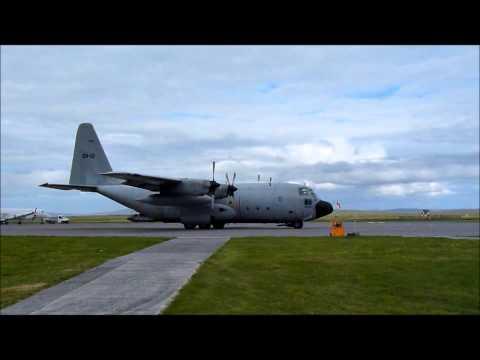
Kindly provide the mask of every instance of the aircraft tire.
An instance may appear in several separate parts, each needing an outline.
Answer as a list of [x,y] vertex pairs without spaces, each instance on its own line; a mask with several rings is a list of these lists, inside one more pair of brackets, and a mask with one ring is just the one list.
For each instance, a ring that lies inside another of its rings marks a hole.
[[223,229],[225,225],[224,223],[213,223],[213,228],[216,229]]
[[202,224],[198,226],[200,227],[198,228],[205,230],[209,230],[211,226],[210,224]]
[[303,226],[303,221],[299,220],[298,220],[293,223],[293,227],[296,229],[301,229]]
[[188,230],[192,230],[196,228],[196,224],[183,224],[185,229]]

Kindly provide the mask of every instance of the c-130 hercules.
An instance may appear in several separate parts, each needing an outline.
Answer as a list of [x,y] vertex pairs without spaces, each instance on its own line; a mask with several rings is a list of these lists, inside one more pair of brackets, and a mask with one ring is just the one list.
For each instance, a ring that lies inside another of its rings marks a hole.
[[333,210],[331,203],[317,199],[312,189],[306,186],[288,183],[243,183],[234,185],[235,173],[230,184],[227,174],[227,184],[220,184],[214,180],[215,165],[213,161],[213,176],[211,180],[184,178],[169,178],[124,172],[113,172],[102,146],[92,125],[87,122],[79,125],[77,132],[69,184],[52,184],[46,183],[39,186],[65,190],[77,190],[89,192],[96,192],[138,212],[142,218],[171,223],[182,223],[186,229],[194,229],[197,225],[202,229],[222,229],[226,223],[277,223],[296,228],[303,228],[303,222],[330,214]]

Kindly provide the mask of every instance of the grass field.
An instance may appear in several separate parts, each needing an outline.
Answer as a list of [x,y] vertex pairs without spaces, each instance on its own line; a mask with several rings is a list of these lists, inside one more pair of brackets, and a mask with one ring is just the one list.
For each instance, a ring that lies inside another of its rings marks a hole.
[[91,216],[69,216],[70,222],[73,223],[125,223],[130,222],[127,220],[128,216],[122,215],[113,215],[109,216],[101,215],[93,215]]
[[337,210],[333,213],[327,216],[318,219],[315,221],[330,221],[334,215],[335,216],[343,221],[480,221],[480,214],[478,209],[476,210],[454,211],[432,211],[431,213],[430,220],[428,220],[414,212],[367,211],[353,210]]
[[236,238],[231,240],[204,263],[167,309],[165,314],[479,314],[479,242],[475,240],[455,240],[434,238],[366,237],[336,239],[328,238],[261,238]]
[[166,240],[165,238],[115,237],[45,237],[3,236],[0,239],[1,243],[0,266],[0,308],[5,307],[31,295],[40,290],[62,281],[100,264],[109,259],[124,255]]

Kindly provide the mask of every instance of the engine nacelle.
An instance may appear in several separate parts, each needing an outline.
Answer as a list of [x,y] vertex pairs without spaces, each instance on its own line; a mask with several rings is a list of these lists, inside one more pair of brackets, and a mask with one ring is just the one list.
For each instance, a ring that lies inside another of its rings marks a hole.
[[212,213],[212,218],[216,221],[225,221],[232,220],[236,215],[236,210],[228,206],[221,204],[215,204],[215,206]]
[[225,198],[229,196],[229,192],[228,185],[221,185],[216,189],[214,194],[216,199],[220,199]]
[[225,198],[229,196],[233,196],[234,192],[238,189],[235,186],[231,185],[220,185],[215,189],[215,193],[214,194],[216,199],[218,199]]
[[182,182],[170,188],[164,189],[160,192],[163,195],[172,195],[195,196],[199,196],[208,194],[212,192],[218,185],[218,183],[207,180],[202,180],[182,179]]

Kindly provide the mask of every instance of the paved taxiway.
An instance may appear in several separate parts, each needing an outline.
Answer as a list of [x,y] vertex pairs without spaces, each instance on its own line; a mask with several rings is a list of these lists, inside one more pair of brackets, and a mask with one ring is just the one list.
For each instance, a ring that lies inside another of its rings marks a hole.
[[[14,224],[2,225],[0,230],[3,235],[31,235],[64,236],[141,236],[150,237],[160,236],[171,237],[199,235],[205,235],[235,237],[262,236],[327,236],[329,232],[329,222],[311,222],[305,224],[303,229],[296,229],[270,224],[229,224],[222,230],[185,230],[181,224],[149,223],[89,223],[67,224]],[[357,232],[361,235],[382,235],[452,237],[480,237],[479,222],[432,221],[398,222],[388,221],[390,222],[360,222],[356,223],[350,222],[344,222],[346,232]]]
[[164,309],[193,274],[202,262],[207,258],[220,246],[230,238],[223,236],[212,236],[204,237],[197,235],[190,235],[176,238],[107,262],[59,284],[44,290],[26,299],[4,309],[0,310],[0,314],[9,315],[21,314],[78,315],[125,314],[144,315],[153,315],[158,314]]

